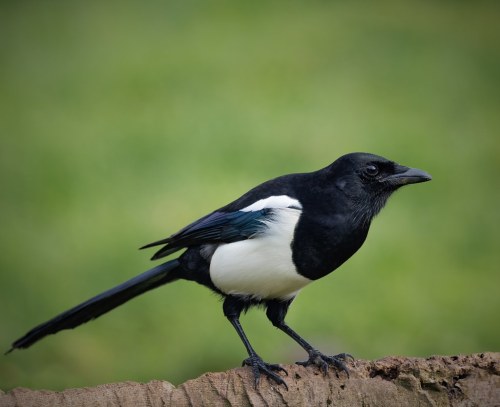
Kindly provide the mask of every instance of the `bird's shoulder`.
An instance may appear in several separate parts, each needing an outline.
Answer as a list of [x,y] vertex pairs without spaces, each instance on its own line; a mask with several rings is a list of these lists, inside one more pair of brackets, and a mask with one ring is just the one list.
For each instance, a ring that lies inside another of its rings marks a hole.
[[305,184],[305,180],[309,177],[307,173],[298,173],[296,174],[290,174],[277,177],[262,183],[251,189],[232,202],[218,209],[218,211],[225,212],[229,212],[247,210],[252,210],[264,206],[270,208],[278,208],[286,206],[290,203],[287,199],[292,200],[299,201],[301,186]]
[[212,243],[228,243],[248,239],[256,235],[267,227],[267,221],[272,219],[278,210],[291,208],[300,211],[302,206],[296,192],[298,186],[304,178],[301,174],[290,174],[267,181],[255,187],[234,201],[198,219],[167,238],[148,244],[143,248],[164,245],[151,259],[159,259],[183,248]]

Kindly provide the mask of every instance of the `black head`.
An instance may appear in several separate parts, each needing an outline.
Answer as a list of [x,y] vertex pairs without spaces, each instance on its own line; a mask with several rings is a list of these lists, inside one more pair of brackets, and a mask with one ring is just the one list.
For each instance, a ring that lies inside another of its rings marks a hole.
[[421,170],[404,166],[376,155],[365,153],[352,153],[343,156],[338,159],[328,168],[335,180],[335,187],[344,193],[353,204],[359,220],[365,222],[369,222],[382,208],[391,194],[402,186],[431,180],[431,175]]

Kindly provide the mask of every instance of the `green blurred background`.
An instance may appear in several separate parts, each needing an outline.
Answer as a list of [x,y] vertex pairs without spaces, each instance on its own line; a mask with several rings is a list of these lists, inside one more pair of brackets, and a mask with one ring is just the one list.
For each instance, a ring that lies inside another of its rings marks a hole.
[[[0,180],[1,184],[0,349],[8,350],[10,343],[35,325],[76,304],[151,267],[150,252],[137,252],[138,246],[163,237],[233,199],[261,181],[286,173],[318,170],[346,152],[369,151],[428,171],[435,177],[431,183],[413,186],[397,193],[374,223],[367,242],[357,255],[330,276],[304,290],[293,305],[287,320],[297,331],[327,353],[349,352],[359,358],[378,358],[388,355],[424,356],[500,350],[499,238],[500,108],[500,2],[362,2],[289,1],[165,2],[17,2],[0,4]],[[128,380],[166,379],[176,384],[204,373],[239,366],[245,350],[222,312],[218,297],[192,283],[181,282],[153,291],[76,330],[59,333],[26,350],[0,357],[0,389],[22,386],[57,389]],[[306,357],[296,344],[269,324],[262,312],[251,311],[242,321],[255,348],[270,362],[290,363]]]

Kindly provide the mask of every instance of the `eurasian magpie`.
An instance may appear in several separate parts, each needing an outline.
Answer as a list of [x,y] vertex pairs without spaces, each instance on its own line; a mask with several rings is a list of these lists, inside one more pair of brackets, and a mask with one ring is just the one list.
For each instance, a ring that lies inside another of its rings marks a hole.
[[359,249],[367,236],[372,219],[382,208],[391,194],[402,186],[431,180],[431,176],[422,170],[406,167],[376,155],[365,153],[352,153],[340,157],[330,165],[315,172],[290,174],[267,181],[250,190],[239,198],[192,223],[171,236],[141,247],[163,246],[153,255],[152,260],[160,259],[185,248],[181,255],[84,302],[37,326],[13,343],[8,353],[15,349],[28,347],[44,337],[64,329],[70,329],[98,317],[144,292],[179,279],[194,281],[211,289],[223,298],[223,312],[237,332],[249,355],[242,364],[252,367],[256,386],[262,373],[279,384],[287,385],[278,372],[285,370],[279,365],[264,362],[251,345],[239,321],[241,313],[254,306],[263,306],[271,323],[298,343],[309,355],[303,366],[316,365],[324,372],[332,365],[348,374],[345,362],[346,354],[326,356],[308,343],[284,322],[288,308],[301,289],[335,270]]

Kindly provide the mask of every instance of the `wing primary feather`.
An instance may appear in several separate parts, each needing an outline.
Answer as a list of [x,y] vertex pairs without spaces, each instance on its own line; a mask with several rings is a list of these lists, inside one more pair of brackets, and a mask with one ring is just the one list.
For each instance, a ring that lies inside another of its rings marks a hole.
[[166,239],[151,243],[141,248],[146,248],[165,244],[165,246],[159,250],[153,255],[152,260],[159,259],[175,252],[183,248],[195,245],[207,243],[229,243],[254,237],[255,234],[266,227],[265,221],[271,216],[273,208],[264,208],[264,209],[253,211],[240,211],[228,212],[216,211],[192,223]]
[[145,245],[139,248],[139,250],[140,250],[144,249],[169,243],[171,239],[169,236],[168,238],[162,239],[158,241],[153,242]]

